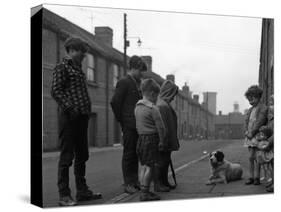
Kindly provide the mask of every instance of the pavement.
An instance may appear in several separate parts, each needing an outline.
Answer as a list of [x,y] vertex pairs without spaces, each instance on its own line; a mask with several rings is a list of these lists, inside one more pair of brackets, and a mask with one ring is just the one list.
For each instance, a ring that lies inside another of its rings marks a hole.
[[[203,140],[199,141],[181,141],[181,146],[180,151],[173,152],[172,156],[177,177],[178,187],[174,190],[168,193],[158,193],[163,200],[172,200],[198,198],[205,198],[227,196],[247,195],[254,194],[266,194],[264,185],[258,186],[245,186],[244,182],[248,175],[247,169],[248,167],[248,153],[241,140]],[[90,157],[87,163],[87,182],[91,189],[97,192],[102,192],[103,196],[102,200],[86,201],[79,205],[89,205],[139,202],[139,193],[131,195],[124,193],[122,185],[123,181],[121,168],[122,146],[115,147],[95,148],[90,149]],[[240,181],[230,183],[226,185],[206,186],[205,184],[210,174],[210,170],[208,158],[208,154],[204,154],[204,151],[208,153],[217,149],[221,149],[225,154],[226,159],[233,162],[239,162],[243,166],[244,172],[244,179]],[[57,152],[43,153],[43,191],[44,207],[57,207],[58,195],[56,183],[57,175],[57,165],[59,153]],[[75,186],[73,173],[73,168],[70,169],[70,187],[73,192],[72,194],[75,195]]]
[[[223,197],[230,196],[249,195],[270,194],[265,191],[265,182],[258,186],[252,185],[245,185],[245,180],[249,177],[248,166],[247,149],[243,146],[241,142],[236,142],[232,144],[221,149],[224,153],[226,159],[232,162],[236,162],[241,164],[243,168],[243,179],[238,181],[231,182],[227,184],[220,184],[208,186],[204,184],[207,181],[210,174],[210,168],[208,154],[204,155],[196,160],[194,160],[177,168],[176,173],[178,185],[176,189],[169,192],[157,193],[161,197],[161,201],[164,200],[178,200],[183,199],[202,198]],[[121,203],[139,202],[139,193],[135,193],[137,194],[129,195],[117,202]],[[171,178],[169,182],[173,182]],[[152,191],[153,186],[151,186]]]

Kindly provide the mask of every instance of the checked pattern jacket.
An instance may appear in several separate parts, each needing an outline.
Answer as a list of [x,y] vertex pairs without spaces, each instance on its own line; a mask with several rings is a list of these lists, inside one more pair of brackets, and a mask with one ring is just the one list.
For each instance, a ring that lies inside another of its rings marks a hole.
[[52,96],[58,104],[60,108],[64,111],[70,111],[74,110],[81,114],[89,114],[91,110],[91,102],[88,93],[85,75],[80,67],[74,65],[71,59],[67,58],[64,58],[61,63],[56,66],[54,70],[52,86],[51,93]]

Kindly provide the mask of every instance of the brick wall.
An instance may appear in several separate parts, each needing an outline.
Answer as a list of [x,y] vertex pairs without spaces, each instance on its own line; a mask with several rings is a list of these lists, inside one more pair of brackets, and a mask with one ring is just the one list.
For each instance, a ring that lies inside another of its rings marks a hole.
[[[98,147],[107,146],[112,146],[115,140],[116,140],[114,131],[115,129],[115,120],[109,102],[114,92],[112,62],[98,55],[94,55],[96,58],[97,83],[88,83],[88,90],[92,103],[92,113],[96,118],[96,126],[89,125],[89,127],[96,127],[96,132],[95,141],[88,142],[93,144]],[[43,95],[43,147],[44,151],[56,150],[59,144],[58,137],[58,122],[57,105],[50,95],[52,78],[53,76],[53,69],[58,62],[66,55],[64,48],[64,40],[59,37],[55,32],[49,30],[43,29]],[[106,91],[107,87],[108,82],[108,98]],[[108,114],[108,121],[106,118],[106,114]],[[119,140],[121,141],[120,134],[119,132]],[[106,126],[109,129],[106,131]],[[120,128],[117,124],[119,130],[120,132]],[[106,103],[108,104],[106,108]]]

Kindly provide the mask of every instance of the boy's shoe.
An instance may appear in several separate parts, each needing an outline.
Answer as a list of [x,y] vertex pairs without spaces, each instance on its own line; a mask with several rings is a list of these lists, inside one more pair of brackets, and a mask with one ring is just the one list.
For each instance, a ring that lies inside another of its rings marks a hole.
[[141,190],[141,187],[139,182],[135,184],[134,183],[134,188],[139,191]]
[[79,191],[77,192],[76,196],[76,200],[79,201],[84,201],[95,200],[100,199],[102,198],[102,194],[100,193],[93,193],[91,190],[87,189],[89,190]]
[[70,196],[66,196],[60,197],[59,204],[61,206],[73,206],[77,205],[77,202],[73,200],[73,198],[69,195]]
[[170,190],[170,188],[169,187],[162,184],[154,184],[154,191],[157,192],[169,192]]
[[176,188],[176,185],[172,185],[168,182],[167,184],[163,184],[168,187],[169,187],[170,190],[172,190]]
[[245,185],[250,185],[254,183],[254,179],[253,178],[249,178],[245,183]]
[[272,184],[272,186],[267,188],[266,191],[270,193],[274,192],[274,186]]
[[254,181],[253,185],[260,185],[261,183],[260,184],[260,179],[259,178],[255,178]]
[[138,189],[134,187],[136,186],[131,185],[126,185],[124,189],[124,192],[129,194],[133,194],[137,192],[138,190]]
[[273,181],[269,182],[266,186],[266,188],[268,188],[272,186],[273,185]]
[[157,195],[151,192],[142,192],[140,195],[140,201],[154,201],[162,199],[160,197],[160,196]]

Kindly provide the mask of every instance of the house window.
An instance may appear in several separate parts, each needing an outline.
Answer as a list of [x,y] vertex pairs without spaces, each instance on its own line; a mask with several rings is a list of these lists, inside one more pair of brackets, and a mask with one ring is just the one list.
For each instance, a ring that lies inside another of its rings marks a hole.
[[87,80],[92,82],[96,82],[96,72],[95,59],[93,55],[91,54],[87,54],[86,57],[86,72]]
[[120,71],[119,67],[115,64],[113,64],[113,86],[115,87],[117,83],[120,78]]

